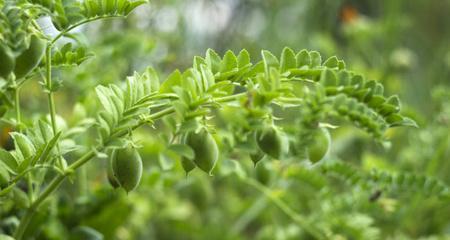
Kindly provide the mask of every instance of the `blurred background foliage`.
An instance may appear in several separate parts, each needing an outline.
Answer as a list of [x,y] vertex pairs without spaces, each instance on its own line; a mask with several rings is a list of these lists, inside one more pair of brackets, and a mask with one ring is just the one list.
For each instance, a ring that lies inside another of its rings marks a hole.
[[[359,0],[348,1],[340,0],[152,0],[150,4],[141,6],[125,20],[109,20],[90,24],[76,30],[85,34],[84,42],[96,56],[76,68],[60,68],[55,73],[55,78],[63,78],[63,89],[56,97],[58,113],[73,122],[84,116],[95,116],[94,86],[123,80],[135,71],[141,71],[151,64],[164,76],[176,68],[185,69],[191,65],[193,56],[204,54],[207,48],[212,48],[221,54],[230,49],[236,52],[244,48],[256,57],[263,48],[278,54],[286,45],[296,50],[307,49],[320,51],[325,58],[336,55],[345,60],[348,67],[384,84],[387,94],[398,93],[403,100],[405,113],[418,122],[420,129],[406,128],[390,129],[387,137],[393,142],[387,147],[373,142],[370,137],[350,126],[342,126],[332,131],[333,141],[330,158],[340,159],[369,172],[374,168],[390,172],[406,172],[428,175],[450,184],[450,0],[405,0],[381,1]],[[140,150],[144,160],[145,173],[137,191],[128,194],[113,190],[107,183],[105,172],[106,161],[99,159],[90,163],[87,168],[79,173],[80,179],[61,188],[60,197],[48,202],[51,211],[39,213],[32,222],[41,222],[43,228],[31,227],[29,233],[39,239],[61,239],[63,235],[82,240],[83,226],[91,227],[102,234],[104,239],[313,239],[292,217],[285,214],[273,198],[279,199],[309,222],[327,231],[331,239],[450,239],[450,201],[418,193],[413,189],[393,191],[385,191],[381,188],[368,192],[344,181],[315,172],[305,172],[301,165],[263,161],[255,169],[247,155],[224,155],[212,178],[196,169],[186,178],[177,157],[158,154],[164,147],[158,140],[162,135],[161,131],[148,128],[135,134],[142,146]],[[37,81],[24,88],[23,105],[29,115],[42,107],[39,87]],[[272,191],[269,198],[251,183],[236,177],[236,167],[230,159],[239,161],[239,171],[267,185]],[[1,222],[4,232],[17,223],[17,218],[2,218]],[[41,24],[48,33],[52,35],[53,29],[44,19]],[[86,134],[81,141],[95,142],[95,135]],[[15,211],[14,205],[4,207],[6,213]],[[82,103],[86,108],[71,108],[77,102]],[[225,131],[218,136],[227,136]]]

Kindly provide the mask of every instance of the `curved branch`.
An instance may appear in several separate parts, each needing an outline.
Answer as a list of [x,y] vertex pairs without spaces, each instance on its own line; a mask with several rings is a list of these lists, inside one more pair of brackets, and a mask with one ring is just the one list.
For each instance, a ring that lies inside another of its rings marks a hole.
[[247,177],[243,178],[243,182],[253,187],[260,192],[265,196],[284,213],[301,227],[307,232],[313,236],[317,239],[325,239],[324,234],[320,232],[317,228],[313,227],[304,217],[291,208],[282,200],[273,194],[273,192],[268,188],[251,178]]
[[125,17],[123,16],[97,16],[97,17],[86,19],[76,23],[67,28],[62,31],[51,40],[50,43],[52,45],[60,38],[64,36],[64,35],[68,33],[72,30],[84,24],[98,20],[103,19],[107,19]]

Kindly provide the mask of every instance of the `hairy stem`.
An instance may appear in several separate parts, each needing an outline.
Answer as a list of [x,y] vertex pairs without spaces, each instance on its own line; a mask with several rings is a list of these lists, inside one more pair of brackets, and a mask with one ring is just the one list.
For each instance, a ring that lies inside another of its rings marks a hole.
[[[53,44],[49,43],[46,49],[45,58],[46,56],[46,68],[45,87],[47,90],[48,107],[49,109],[50,118],[53,134],[56,135],[58,130],[57,131],[56,114],[56,110],[53,91],[52,88],[52,73],[51,64],[52,60],[51,51]],[[58,159],[58,163],[59,167],[63,168],[64,166],[62,157],[61,155]],[[56,145],[57,152],[60,153],[60,147],[58,142]]]
[[[60,185],[65,179],[67,175],[71,173],[77,168],[95,156],[95,151],[91,150],[81,157],[66,169],[63,174],[57,175],[50,183],[47,187],[41,194],[30,206],[27,210],[18,227],[15,232],[14,237],[18,240],[23,239],[24,234],[30,222],[36,211],[42,202],[54,192]],[[101,150],[100,148],[96,150]]]
[[45,83],[47,91],[48,103],[49,110],[50,114],[52,129],[54,134],[56,134],[57,130],[56,121],[56,112],[53,94],[51,88],[52,90],[52,83],[51,62],[51,52],[52,44],[49,44],[46,49],[46,74]]
[[[20,86],[18,86],[15,79],[13,80],[14,90],[14,105],[16,117],[17,127],[18,132],[22,132],[22,123],[21,116],[20,97]],[[33,191],[32,176],[27,174],[26,179],[28,190],[28,196],[31,202],[33,199]]]

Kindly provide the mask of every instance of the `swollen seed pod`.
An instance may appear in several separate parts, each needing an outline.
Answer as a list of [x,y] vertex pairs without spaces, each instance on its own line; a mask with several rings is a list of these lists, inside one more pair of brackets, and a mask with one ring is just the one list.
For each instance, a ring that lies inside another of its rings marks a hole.
[[14,70],[17,79],[24,77],[34,69],[40,62],[44,54],[46,45],[44,40],[40,39],[36,36],[32,34],[29,47],[16,58],[16,62]]
[[112,171],[113,175],[119,184],[122,188],[129,192],[135,189],[139,183],[142,175],[142,161],[140,156],[138,152],[135,148],[126,148],[124,149],[119,149],[115,150],[114,157],[112,161]]
[[316,129],[313,133],[312,142],[308,145],[307,149],[308,157],[311,162],[315,163],[323,159],[328,152],[329,151],[331,139],[328,130],[324,128]]
[[217,144],[214,139],[210,133],[203,129],[199,133],[192,132],[188,133],[185,139],[185,143],[193,149],[195,157],[193,161],[200,169],[209,174],[211,174],[212,170],[213,170],[218,159],[219,152]]
[[275,159],[279,159],[282,157],[283,153],[283,140],[279,131],[273,127],[269,127],[262,130],[256,132],[255,136],[258,147],[266,154],[270,156]]
[[250,154],[250,158],[252,161],[255,167],[256,167],[257,163],[263,159],[265,155],[262,151],[258,151],[254,153],[252,153]]
[[6,79],[8,78],[9,74],[13,71],[15,63],[15,61],[14,56],[12,52],[8,47],[3,44],[0,44],[0,77]]
[[182,157],[181,159],[181,163],[184,170],[187,176],[196,166],[193,161],[185,157]]
[[112,163],[116,156],[116,151],[112,151],[110,158],[108,162],[107,169],[107,178],[110,185],[115,189],[119,187],[120,187],[120,185],[118,181],[114,175],[112,167]]

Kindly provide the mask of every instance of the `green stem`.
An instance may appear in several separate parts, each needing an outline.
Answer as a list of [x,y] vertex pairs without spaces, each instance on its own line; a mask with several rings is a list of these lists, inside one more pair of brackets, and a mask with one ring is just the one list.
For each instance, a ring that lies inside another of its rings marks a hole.
[[[47,187],[42,193],[30,206],[27,210],[18,227],[14,235],[15,239],[19,240],[23,238],[25,232],[31,220],[41,203],[57,189],[65,179],[67,175],[71,174],[72,172],[95,156],[95,151],[91,150],[81,157],[71,165],[65,170],[64,169],[64,174],[57,175],[50,183]],[[100,150],[102,149],[97,149]]]
[[325,239],[324,234],[314,227],[305,219],[301,215],[297,213],[292,209],[283,201],[272,193],[272,191],[268,188],[251,178],[243,178],[243,181],[257,190],[263,194],[274,204],[284,213],[289,217],[307,232],[313,236],[317,239]]
[[[13,79],[14,91],[14,105],[16,116],[17,128],[18,132],[22,132],[22,123],[21,116],[20,97],[20,88],[17,84],[15,79]],[[34,193],[32,181],[32,176],[31,174],[26,176],[26,180],[28,189],[28,197],[32,202],[33,198],[33,191]]]
[[[23,131],[22,130],[21,114],[20,101],[20,89],[17,85],[14,90],[15,106],[16,117],[18,129],[19,132]],[[15,81],[14,82],[15,84]]]
[[239,219],[235,222],[231,228],[231,232],[237,235],[238,234],[247,228],[248,225],[266,209],[268,202],[267,198],[262,195],[262,196],[258,198],[255,202],[251,204],[251,207],[247,209],[244,213],[240,215]]
[[[47,91],[48,105],[49,110],[52,129],[54,135],[56,135],[58,131],[56,121],[56,110],[53,91],[52,88],[52,77],[51,66],[52,60],[51,55],[51,51],[53,44],[51,43],[53,42],[49,43],[46,49],[46,72],[45,83]],[[61,155],[59,154],[60,156],[58,159],[59,160],[58,164],[63,170],[64,168],[63,159]],[[57,152],[60,153],[60,149],[59,142],[58,144],[57,142],[56,147]]]
[[242,97],[244,97],[248,95],[248,93],[247,92],[244,92],[240,93],[228,96],[217,98],[216,97],[214,101],[217,102],[221,103],[224,102],[228,102],[233,101]]
[[75,28],[87,23],[101,19],[115,18],[119,18],[124,16],[98,16],[98,17],[87,19],[84,20],[74,24],[66,29],[62,30],[56,37],[54,37],[50,43],[50,45],[52,45],[60,38]]
[[36,165],[32,167],[25,170],[21,173],[12,179],[11,182],[12,183],[14,184],[18,182],[21,178],[22,177],[28,173],[34,170],[41,169],[45,169],[54,170],[56,173],[61,174],[65,174],[60,169],[52,165],[50,165],[36,164]]
[[53,133],[55,134],[57,133],[56,118],[56,112],[53,94],[52,89],[52,83],[51,62],[51,52],[52,44],[48,44],[46,51],[46,74],[45,83],[47,91],[48,103],[48,105],[50,113],[51,122]]
[[39,169],[46,168],[50,170],[54,170],[56,173],[61,174],[65,174],[60,169],[52,165],[35,165],[34,167],[26,169],[25,171],[16,176],[11,180],[10,181],[9,186],[5,188],[0,191],[0,197],[4,196],[5,195],[11,191],[11,190],[17,183],[19,181],[28,173],[34,170]]

